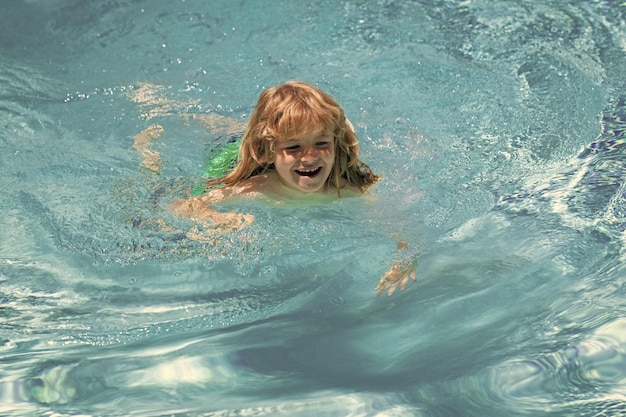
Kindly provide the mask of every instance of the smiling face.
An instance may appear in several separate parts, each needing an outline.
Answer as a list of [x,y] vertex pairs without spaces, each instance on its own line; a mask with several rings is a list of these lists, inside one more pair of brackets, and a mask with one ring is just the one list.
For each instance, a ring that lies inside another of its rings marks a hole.
[[306,134],[296,138],[281,141],[275,144],[274,167],[280,182],[284,187],[304,193],[324,192],[326,182],[332,170],[335,157],[334,137],[327,133],[314,132]]

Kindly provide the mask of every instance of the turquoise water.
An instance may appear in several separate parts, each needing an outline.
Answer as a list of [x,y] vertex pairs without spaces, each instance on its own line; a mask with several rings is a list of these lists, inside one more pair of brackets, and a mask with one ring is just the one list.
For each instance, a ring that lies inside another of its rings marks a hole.
[[[0,415],[14,416],[626,416],[626,185],[624,131],[626,124],[626,7],[623,2],[507,1],[263,1],[18,0],[1,3],[0,28]],[[269,207],[252,202],[233,207],[256,216],[255,223],[210,245],[188,238],[195,224],[174,217],[167,209],[170,200],[186,196],[198,179],[207,156],[239,134],[261,90],[290,79],[306,80],[330,92],[344,107],[361,140],[363,159],[384,177],[368,197],[309,207]],[[418,253],[418,281],[390,297],[374,297],[377,280],[397,259]],[[134,138],[158,130],[147,149],[158,157],[159,171],[148,169]],[[396,253],[396,236],[408,242],[410,251]]]

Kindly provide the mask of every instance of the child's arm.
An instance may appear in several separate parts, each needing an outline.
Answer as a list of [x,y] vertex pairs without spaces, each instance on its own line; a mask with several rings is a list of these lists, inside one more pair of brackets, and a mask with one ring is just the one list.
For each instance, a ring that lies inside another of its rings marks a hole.
[[192,239],[211,243],[216,235],[224,233],[234,232],[253,223],[254,221],[254,216],[250,214],[231,212],[222,212],[216,210],[211,206],[224,198],[221,188],[198,197],[194,197],[184,200],[175,201],[171,206],[173,213],[182,218],[186,218],[195,222],[198,226],[193,228],[186,236]]
[[[397,262],[381,277],[379,282],[375,289],[377,290],[376,297],[377,297],[387,291],[390,297],[400,285],[400,291],[404,290],[410,277],[415,283],[416,279],[416,269],[418,264],[417,255],[415,255],[411,258],[402,260]],[[408,245],[404,242],[398,242],[398,250],[408,249]]]

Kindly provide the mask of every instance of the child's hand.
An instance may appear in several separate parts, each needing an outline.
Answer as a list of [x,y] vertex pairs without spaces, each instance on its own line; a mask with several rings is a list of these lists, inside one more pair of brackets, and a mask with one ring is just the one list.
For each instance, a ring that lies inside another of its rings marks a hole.
[[404,290],[408,282],[409,276],[415,283],[416,279],[416,268],[418,264],[417,259],[412,260],[414,261],[403,260],[398,262],[392,266],[392,268],[383,275],[375,289],[377,289],[376,298],[388,290],[388,295],[391,296],[400,285],[400,291]]
[[210,206],[209,195],[202,196],[173,202],[171,208],[174,214],[182,218],[186,218],[195,222],[196,226],[187,233],[187,237],[191,239],[208,243],[214,242],[216,237],[222,234],[235,232],[253,223],[255,219],[253,215],[233,212],[218,212]]

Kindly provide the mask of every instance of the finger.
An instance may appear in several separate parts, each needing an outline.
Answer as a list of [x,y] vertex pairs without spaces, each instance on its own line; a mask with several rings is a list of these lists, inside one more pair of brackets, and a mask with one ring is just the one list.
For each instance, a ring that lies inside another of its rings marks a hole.
[[402,291],[406,288],[408,281],[409,276],[405,276],[402,280],[401,282],[400,289]]
[[381,278],[379,282],[375,288],[375,290],[381,290],[382,288],[383,292],[387,285],[387,282],[384,276],[383,278]]
[[393,284],[390,288],[388,292],[388,296],[394,295],[393,294],[395,291],[398,285],[396,282],[395,284]]
[[416,273],[414,270],[410,275],[410,276],[415,283],[416,280]]

